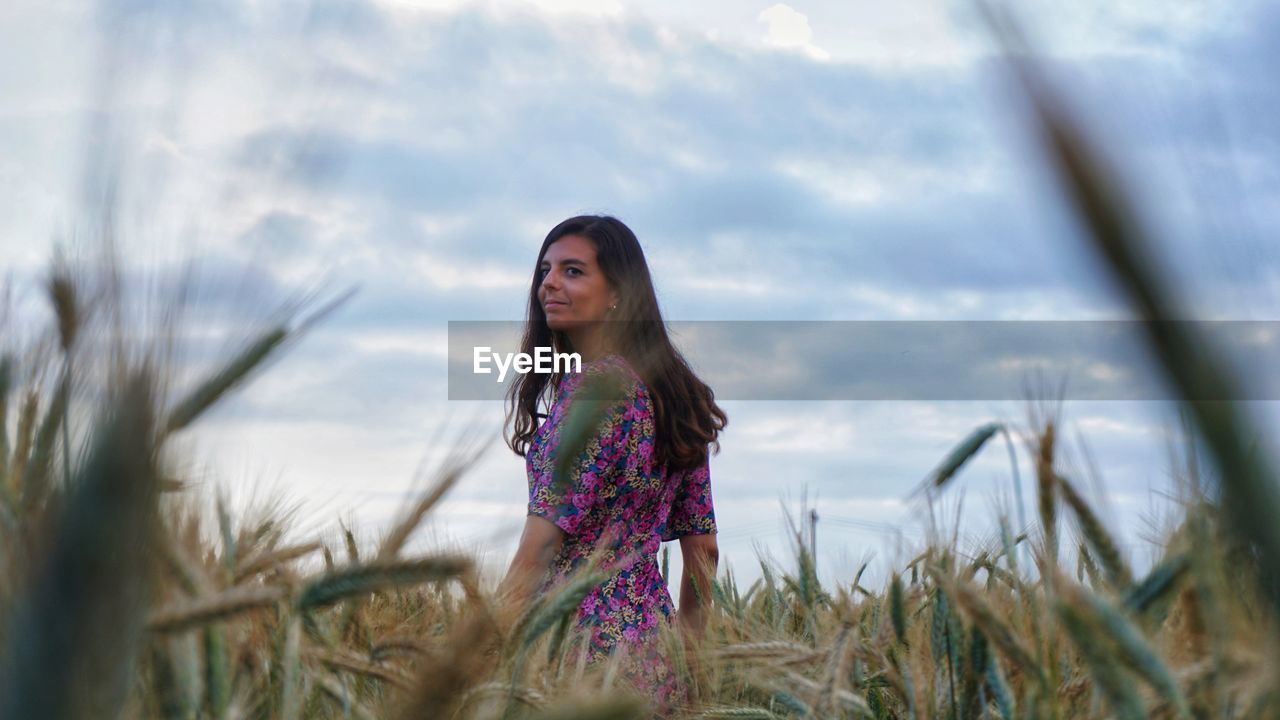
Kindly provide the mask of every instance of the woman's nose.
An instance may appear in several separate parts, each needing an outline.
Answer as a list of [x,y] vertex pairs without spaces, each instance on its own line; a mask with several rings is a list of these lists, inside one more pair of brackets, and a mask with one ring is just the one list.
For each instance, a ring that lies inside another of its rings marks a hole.
[[559,282],[558,277],[554,271],[548,271],[546,275],[543,277],[542,286],[551,289],[558,288]]

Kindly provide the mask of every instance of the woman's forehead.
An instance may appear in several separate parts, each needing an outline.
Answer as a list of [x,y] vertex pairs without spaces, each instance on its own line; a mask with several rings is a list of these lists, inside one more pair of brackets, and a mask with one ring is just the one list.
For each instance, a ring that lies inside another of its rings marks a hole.
[[552,262],[563,263],[575,260],[585,264],[590,264],[595,262],[597,254],[594,243],[584,237],[576,235],[567,235],[552,243],[548,248],[544,256],[544,262]]

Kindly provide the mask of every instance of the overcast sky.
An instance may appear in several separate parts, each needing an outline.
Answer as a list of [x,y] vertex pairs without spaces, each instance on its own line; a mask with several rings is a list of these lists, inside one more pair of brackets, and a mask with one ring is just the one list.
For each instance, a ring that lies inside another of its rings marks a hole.
[[[40,318],[36,283],[57,240],[73,248],[93,245],[109,194],[126,273],[164,285],[195,260],[199,292],[190,317],[194,357],[232,349],[285,300],[311,287],[358,288],[357,295],[206,424],[195,438],[200,471],[210,484],[275,486],[301,501],[307,526],[331,534],[342,516],[373,539],[400,505],[420,464],[430,468],[445,452],[431,441],[443,424],[446,439],[473,419],[497,438],[503,413],[499,403],[446,401],[446,321],[520,319],[539,242],[558,220],[586,211],[617,215],[640,236],[669,320],[1078,320],[1128,317],[1090,256],[1038,157],[998,53],[970,2],[590,2],[586,0],[353,0],[349,2],[88,2],[16,0],[0,11],[0,257],[27,312]],[[1274,82],[1280,9],[1263,2],[1033,2],[1016,3],[1023,25],[1055,76],[1101,136],[1160,240],[1157,252],[1196,317],[1280,320],[1280,247],[1270,239],[1280,219],[1280,89]],[[895,561],[923,536],[920,514],[904,503],[908,493],[967,431],[989,420],[1025,421],[1021,403],[735,402],[712,473],[724,557],[744,578],[754,576],[753,546],[787,557],[779,498],[816,500],[823,573],[847,580],[864,554]],[[1141,563],[1143,517],[1171,487],[1165,437],[1171,408],[1155,403],[1069,403],[1065,415],[1097,462],[1112,521]],[[497,443],[433,522],[439,534],[485,545],[496,563],[505,562],[524,515],[523,461]],[[974,543],[988,536],[995,492],[1010,487],[1008,454],[996,445],[965,473],[964,533]]]

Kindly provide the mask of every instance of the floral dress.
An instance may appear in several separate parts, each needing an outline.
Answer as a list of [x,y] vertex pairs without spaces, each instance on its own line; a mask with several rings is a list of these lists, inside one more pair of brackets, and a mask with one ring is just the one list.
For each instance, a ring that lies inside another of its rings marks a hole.
[[[626,649],[620,671],[635,688],[664,708],[687,699],[686,691],[658,643],[657,631],[660,622],[668,622],[674,608],[655,556],[662,542],[686,535],[716,532],[708,466],[670,474],[654,461],[655,422],[648,389],[622,356],[608,355],[583,365],[582,372],[564,375],[548,415],[535,434],[526,456],[529,490],[528,513],[548,519],[566,534],[541,590],[545,592],[583,565],[593,552],[601,554],[609,578],[585,597],[578,610],[577,630],[587,636],[587,661],[592,662],[605,658],[621,644]],[[553,479],[553,469],[566,415],[584,379],[605,372],[622,381],[622,398],[611,404],[558,485]]]

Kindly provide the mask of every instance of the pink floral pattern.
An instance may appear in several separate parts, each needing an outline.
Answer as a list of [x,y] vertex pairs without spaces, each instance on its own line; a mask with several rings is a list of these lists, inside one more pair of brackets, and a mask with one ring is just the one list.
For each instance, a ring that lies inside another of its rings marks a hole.
[[[673,612],[672,601],[655,557],[662,542],[686,535],[716,532],[708,465],[689,471],[667,473],[665,466],[655,467],[653,455],[655,424],[648,389],[622,356],[608,355],[583,365],[583,371],[563,377],[548,416],[535,434],[526,458],[529,487],[528,514],[546,518],[567,535],[542,587],[544,593],[583,565],[595,551],[612,574],[585,598],[579,607],[577,630],[587,635],[587,661],[602,660],[622,647],[621,672],[636,688],[663,708],[686,699],[685,690],[657,641],[659,622],[668,622]],[[624,381],[624,396],[611,406],[559,486],[553,480],[553,469],[564,420],[584,379],[598,373],[610,373]]]

